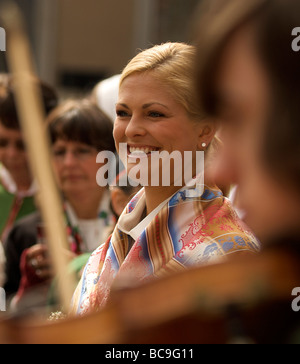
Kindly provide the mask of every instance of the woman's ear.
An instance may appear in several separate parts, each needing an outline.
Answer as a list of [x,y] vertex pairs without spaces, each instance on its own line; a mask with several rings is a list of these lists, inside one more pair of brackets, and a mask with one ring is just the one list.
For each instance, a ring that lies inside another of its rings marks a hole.
[[199,126],[198,137],[198,149],[201,150],[206,150],[214,138],[216,134],[218,129],[218,125],[217,122],[212,119],[204,119]]

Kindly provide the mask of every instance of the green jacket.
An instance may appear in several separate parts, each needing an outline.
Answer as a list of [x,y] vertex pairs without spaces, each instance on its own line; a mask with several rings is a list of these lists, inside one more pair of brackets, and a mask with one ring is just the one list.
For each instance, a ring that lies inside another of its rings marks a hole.
[[14,208],[16,208],[16,216],[14,221],[18,221],[20,219],[33,212],[37,210],[35,203],[34,196],[27,197],[21,198],[23,199],[18,198],[13,194],[9,193],[4,187],[0,181],[0,236],[1,236],[12,213]]

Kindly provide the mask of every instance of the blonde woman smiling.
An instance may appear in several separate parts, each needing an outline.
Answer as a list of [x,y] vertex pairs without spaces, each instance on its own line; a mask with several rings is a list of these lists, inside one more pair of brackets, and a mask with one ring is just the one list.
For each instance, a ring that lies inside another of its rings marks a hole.
[[[194,186],[175,186],[172,167],[170,173],[170,186],[146,186],[133,198],[124,211],[110,239],[92,254],[73,298],[73,311],[82,314],[102,308],[108,300],[112,286],[127,284],[136,284],[184,270],[188,267],[211,263],[235,252],[257,252],[260,248],[255,238],[238,218],[230,203],[212,181],[205,180],[205,187],[197,185],[198,176],[193,176],[196,182]],[[133,59],[124,70],[120,81],[119,98],[116,108],[117,114],[114,130],[114,137],[118,151],[120,143],[127,143],[129,152],[123,161],[128,173],[135,168],[139,158],[132,158],[142,152],[150,162],[152,151],[171,153],[178,150],[183,156],[185,151],[191,152],[191,168],[196,173],[196,153],[204,150],[206,166],[209,166],[216,151],[215,126],[210,120],[204,119],[196,105],[193,84],[193,70],[195,50],[192,46],[176,43],[168,43],[142,52]],[[148,163],[149,175],[161,172],[151,170],[152,166]],[[199,194],[200,189],[205,192]]]

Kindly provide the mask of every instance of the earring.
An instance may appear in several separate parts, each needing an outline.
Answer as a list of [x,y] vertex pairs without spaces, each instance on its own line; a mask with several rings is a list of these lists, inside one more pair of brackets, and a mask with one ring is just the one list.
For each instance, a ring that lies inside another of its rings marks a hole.
[[205,148],[207,147],[207,144],[206,143],[202,143],[202,147]]

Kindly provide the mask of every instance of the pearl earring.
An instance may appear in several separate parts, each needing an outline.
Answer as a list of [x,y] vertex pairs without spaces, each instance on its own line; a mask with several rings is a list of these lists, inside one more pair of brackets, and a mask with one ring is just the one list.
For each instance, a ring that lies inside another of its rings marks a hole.
[[205,148],[207,147],[207,144],[206,143],[202,143],[202,147]]

